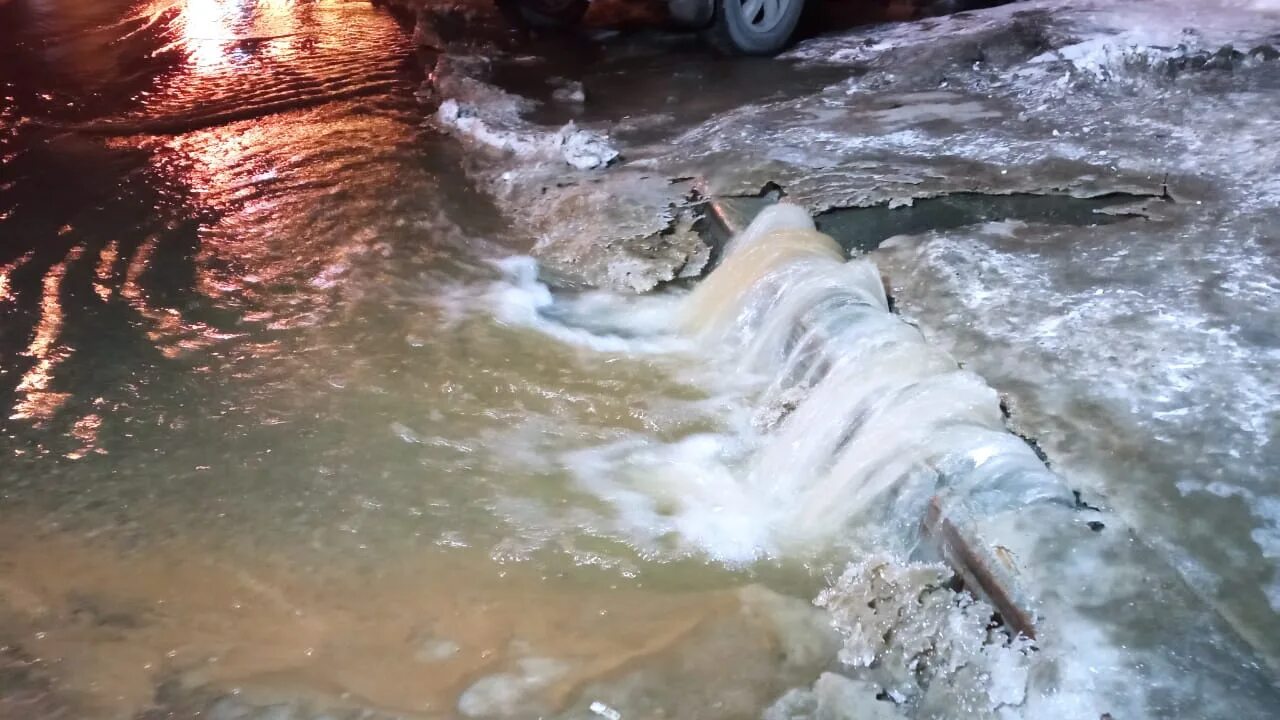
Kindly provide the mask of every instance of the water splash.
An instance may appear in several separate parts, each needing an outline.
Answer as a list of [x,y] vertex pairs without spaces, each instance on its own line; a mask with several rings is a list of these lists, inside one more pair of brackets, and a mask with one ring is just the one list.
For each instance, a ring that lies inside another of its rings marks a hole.
[[682,326],[710,350],[726,357],[737,372],[768,378],[758,403],[767,408],[785,408],[762,438],[742,481],[743,491],[764,499],[781,545],[803,547],[832,540],[852,521],[877,507],[888,510],[876,519],[899,530],[912,531],[934,494],[941,494],[948,511],[994,511],[1040,500],[1067,500],[1066,490],[1029,447],[1005,429],[997,395],[979,376],[960,368],[953,357],[927,343],[919,331],[891,313],[877,267],[865,258],[846,259],[835,240],[815,230],[811,219],[799,207],[782,204],[767,209],[727,247],[724,261],[685,302]]

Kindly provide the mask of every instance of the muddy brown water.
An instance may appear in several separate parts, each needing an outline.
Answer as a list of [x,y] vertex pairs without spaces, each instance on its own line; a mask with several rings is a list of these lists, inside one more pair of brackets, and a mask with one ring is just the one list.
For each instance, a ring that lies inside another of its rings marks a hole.
[[43,661],[59,692],[86,699],[81,703],[103,717],[127,717],[153,705],[159,682],[177,677],[183,686],[225,688],[265,702],[303,698],[320,705],[351,706],[396,713],[447,712],[473,679],[505,667],[524,647],[572,664],[541,699],[551,705],[562,703],[579,686],[672,648],[718,614],[737,613],[738,599],[728,591],[663,593],[570,580],[550,581],[524,563],[496,573],[486,552],[422,553],[356,568],[341,562],[306,567],[284,553],[261,554],[256,559],[215,551],[196,533],[126,550],[62,533],[34,530],[9,521],[5,526],[2,586],[7,615],[24,618],[23,649]]
[[[479,679],[545,657],[560,669],[526,701],[551,712],[577,699],[583,685],[678,660],[714,676],[711,660],[688,660],[688,646],[705,644],[708,622],[744,616],[737,588],[760,580],[809,598],[820,576],[799,563],[733,569],[684,553],[636,545],[602,530],[605,508],[573,490],[562,469],[540,459],[640,430],[679,434],[715,425],[704,393],[663,360],[588,355],[494,320],[479,297],[497,275],[488,261],[525,250],[506,243],[498,213],[460,178],[461,151],[453,141],[424,130],[412,93],[420,74],[402,27],[366,3],[335,0],[28,2],[0,3],[0,145],[5,171],[0,187],[0,606],[0,718],[129,718],[191,710],[224,695],[331,712],[355,710],[433,717],[454,714],[459,694]],[[750,623],[723,632],[717,656],[772,657],[772,632]],[[740,681],[761,704],[786,687],[757,673]]]

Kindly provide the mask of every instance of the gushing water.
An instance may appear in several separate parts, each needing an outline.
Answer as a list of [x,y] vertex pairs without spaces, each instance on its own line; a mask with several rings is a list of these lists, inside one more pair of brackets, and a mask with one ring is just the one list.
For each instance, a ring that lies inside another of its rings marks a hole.
[[[770,207],[726,247],[722,264],[683,302],[678,325],[712,354],[724,357],[735,377],[757,378],[763,387],[755,401],[753,435],[740,472],[727,473],[702,466],[697,481],[701,487],[721,477],[735,489],[716,491],[719,514],[727,509],[725,495],[740,494],[733,509],[754,508],[760,514],[748,521],[759,541],[754,553],[802,554],[838,538],[857,518],[911,533],[936,495],[948,512],[991,512],[1040,500],[1068,501],[1065,487],[1026,444],[1005,429],[997,393],[976,375],[961,368],[951,356],[927,343],[918,330],[891,313],[877,267],[865,258],[847,259],[835,240],[817,231],[803,209],[785,204]],[[671,497],[687,506],[705,496],[685,492]],[[687,442],[679,448],[685,465],[691,449]],[[700,442],[703,458],[713,454]]]

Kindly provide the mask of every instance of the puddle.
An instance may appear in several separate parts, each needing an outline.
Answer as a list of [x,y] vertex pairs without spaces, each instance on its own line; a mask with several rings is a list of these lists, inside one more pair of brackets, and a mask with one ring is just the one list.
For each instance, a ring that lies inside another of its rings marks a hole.
[[[1048,225],[1083,227],[1106,225],[1145,217],[1140,203],[1155,201],[1158,197],[1131,193],[1114,192],[1088,198],[1059,195],[1023,193],[1000,195],[981,193],[957,193],[914,201],[911,205],[892,207],[888,205],[831,209],[814,216],[818,230],[833,237],[847,252],[871,252],[891,237],[915,235],[933,231],[943,231],[985,223],[1011,220]],[[748,220],[766,207],[779,201],[785,194],[782,188],[769,182],[758,195],[721,198],[711,202],[711,214],[719,219],[698,226],[702,236],[718,250],[713,256],[712,266],[718,262],[719,250],[735,230],[746,226]]]
[[834,209],[821,214],[816,219],[817,228],[838,240],[847,250],[867,252],[874,250],[888,238],[899,235],[914,235],[932,231],[942,231],[988,222],[1011,220],[1040,224],[1082,226],[1106,225],[1142,217],[1136,210],[1125,207],[1152,198],[1128,193],[1112,193],[1090,198],[1079,198],[1065,195],[957,193],[916,201],[912,205],[892,208],[888,205]]
[[[538,101],[538,105],[525,116],[529,121],[555,127],[571,120],[582,122],[617,122],[642,116],[667,115],[677,126],[690,126],[735,108],[815,91],[849,77],[854,72],[848,67],[799,67],[796,63],[767,58],[726,58],[714,54],[685,39],[677,38],[632,49],[608,46],[570,46],[551,49],[546,54],[518,56],[494,63],[489,81],[508,92]],[[567,100],[563,88],[572,83],[580,83],[584,101]]]

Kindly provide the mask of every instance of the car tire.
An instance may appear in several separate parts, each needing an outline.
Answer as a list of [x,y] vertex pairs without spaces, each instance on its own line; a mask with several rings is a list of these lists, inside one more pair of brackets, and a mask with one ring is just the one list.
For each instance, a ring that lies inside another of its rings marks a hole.
[[709,38],[716,47],[728,53],[751,55],[774,55],[786,46],[802,14],[805,0],[716,0],[716,9],[714,22],[708,33]]
[[588,0],[499,0],[499,7],[510,23],[525,27],[550,30],[570,28],[577,25],[586,13],[589,4]]
[[697,30],[704,30],[708,28],[716,15],[717,0],[668,0],[668,14],[678,27]]

